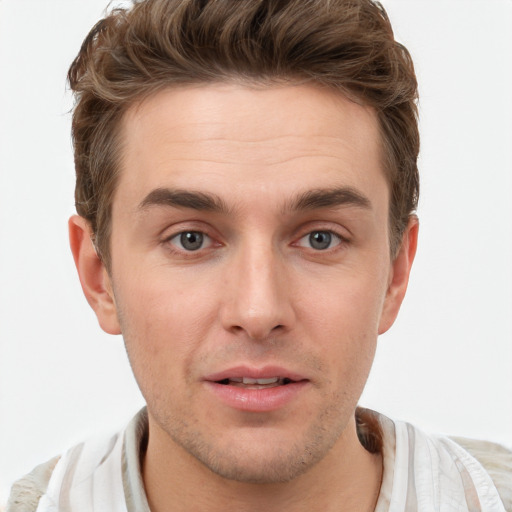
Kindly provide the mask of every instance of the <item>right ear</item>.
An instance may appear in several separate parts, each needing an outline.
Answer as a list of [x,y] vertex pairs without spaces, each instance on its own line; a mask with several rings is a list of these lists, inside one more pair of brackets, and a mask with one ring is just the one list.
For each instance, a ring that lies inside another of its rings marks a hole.
[[111,280],[104,264],[98,255],[93,242],[93,234],[89,222],[81,216],[73,215],[68,221],[70,245],[79,277],[83,292],[89,304],[95,312],[102,330],[110,334],[121,334]]

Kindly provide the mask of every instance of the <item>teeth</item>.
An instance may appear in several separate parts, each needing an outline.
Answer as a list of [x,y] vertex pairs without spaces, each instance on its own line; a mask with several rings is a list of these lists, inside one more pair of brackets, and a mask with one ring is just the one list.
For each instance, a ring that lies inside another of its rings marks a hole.
[[262,378],[258,379],[246,377],[229,377],[229,382],[242,384],[249,385],[265,385],[278,383],[280,381],[280,377]]
[[277,376],[273,377],[267,378],[236,377],[227,378],[217,382],[221,384],[228,385],[256,386],[254,387],[262,386],[285,385],[290,383],[291,381],[289,378],[285,377],[284,378]]
[[244,376],[242,380],[243,384],[254,384],[263,385],[276,383],[279,381],[279,377],[266,378],[260,379],[256,379],[245,377]]

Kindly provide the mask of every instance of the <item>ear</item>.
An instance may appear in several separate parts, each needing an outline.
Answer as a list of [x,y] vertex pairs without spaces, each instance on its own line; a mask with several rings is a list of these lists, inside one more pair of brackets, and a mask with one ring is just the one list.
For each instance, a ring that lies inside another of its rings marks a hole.
[[87,220],[80,216],[74,214],[68,221],[70,244],[83,292],[89,304],[95,312],[102,330],[110,334],[121,334],[111,281],[105,266],[97,253],[92,240],[92,230]]
[[407,227],[402,239],[402,243],[398,253],[391,266],[388,288],[384,302],[383,309],[379,325],[379,334],[383,334],[391,327],[395,320],[406,292],[410,273],[413,261],[416,253],[419,225],[418,219],[414,214],[410,219]]

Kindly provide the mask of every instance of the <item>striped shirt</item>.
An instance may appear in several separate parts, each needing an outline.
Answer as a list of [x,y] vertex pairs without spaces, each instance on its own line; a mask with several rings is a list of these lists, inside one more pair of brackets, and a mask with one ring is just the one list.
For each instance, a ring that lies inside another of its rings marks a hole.
[[[391,420],[383,415],[362,409],[357,409],[359,423],[365,423],[364,414],[378,418],[383,458],[383,479],[375,512],[512,512],[512,452],[496,444],[428,435],[408,423]],[[124,431],[111,437],[92,440],[74,447],[62,456],[40,466],[13,486],[7,512],[73,512],[77,511],[104,512],[150,512],[144,489],[140,462],[147,446],[148,432],[147,412],[144,408],[137,414]]]

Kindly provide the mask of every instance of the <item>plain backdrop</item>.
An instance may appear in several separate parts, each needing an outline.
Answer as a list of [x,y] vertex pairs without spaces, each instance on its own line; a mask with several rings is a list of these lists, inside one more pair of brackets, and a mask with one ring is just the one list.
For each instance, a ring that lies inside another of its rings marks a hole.
[[[395,417],[420,424],[426,430],[512,443],[512,77],[512,2],[508,0],[385,0],[398,39],[409,48],[415,60],[420,86],[422,196],[419,211],[421,223],[419,249],[407,297],[396,325],[380,339],[376,361],[361,403]],[[81,293],[67,241],[67,219],[73,212],[74,173],[69,132],[71,99],[64,80],[68,68],[88,30],[101,16],[106,0],[0,0],[0,504],[14,479],[94,432],[118,429],[144,404],[130,371],[121,338],[103,334]]]

